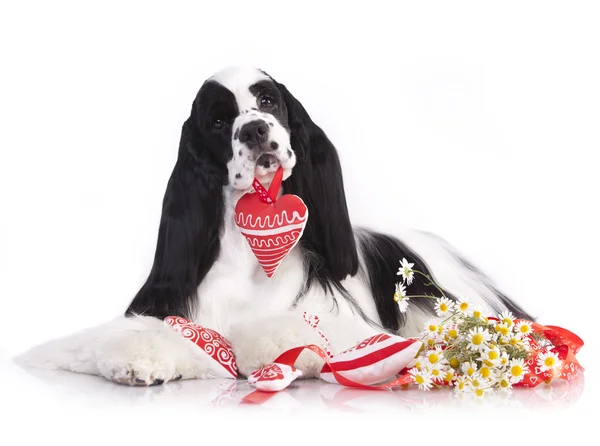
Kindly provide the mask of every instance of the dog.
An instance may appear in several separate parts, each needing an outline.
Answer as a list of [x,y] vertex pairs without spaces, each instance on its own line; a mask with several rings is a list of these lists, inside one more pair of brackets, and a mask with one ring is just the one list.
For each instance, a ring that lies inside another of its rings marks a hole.
[[[180,316],[220,333],[231,342],[240,373],[245,376],[276,358],[286,349],[307,344],[323,345],[322,339],[302,318],[303,311],[321,317],[321,330],[328,334],[332,353],[340,352],[377,333],[386,332],[408,337],[418,335],[427,319],[435,318],[434,299],[412,298],[408,312],[402,312],[394,298],[401,259],[406,259],[425,275],[415,275],[409,287],[410,295],[432,295],[434,283],[451,299],[465,297],[491,315],[507,309],[519,318],[534,319],[497,289],[489,279],[438,236],[411,230],[395,237],[352,226],[346,202],[342,170],[336,148],[287,88],[262,70],[249,67],[232,67],[222,70],[204,82],[192,104],[191,113],[182,128],[177,160],[166,188],[153,265],[147,279],[123,315],[100,326],[37,346],[16,359],[24,365],[99,375],[121,384],[148,386],[175,380],[214,377],[206,358],[197,347],[161,321],[168,316]],[[254,178],[268,187],[277,169],[283,169],[282,194],[296,194],[305,202],[310,215],[299,244],[290,251],[272,278],[267,277],[234,220],[235,205],[244,194],[251,192]],[[308,351],[301,355],[296,365],[305,378],[317,377],[324,362]]]

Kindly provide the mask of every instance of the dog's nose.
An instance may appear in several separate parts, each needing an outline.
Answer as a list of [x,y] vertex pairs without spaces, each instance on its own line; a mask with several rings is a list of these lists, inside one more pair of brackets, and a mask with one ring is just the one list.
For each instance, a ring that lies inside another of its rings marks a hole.
[[252,121],[243,125],[240,131],[239,138],[240,142],[245,143],[249,146],[254,146],[267,141],[269,128],[266,122],[261,120],[255,120],[257,121]]

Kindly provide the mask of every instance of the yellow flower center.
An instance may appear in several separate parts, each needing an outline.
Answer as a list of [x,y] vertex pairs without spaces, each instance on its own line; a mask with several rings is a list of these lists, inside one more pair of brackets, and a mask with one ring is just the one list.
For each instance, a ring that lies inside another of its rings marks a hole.
[[555,358],[551,356],[549,357],[547,357],[544,361],[545,366],[549,367],[553,367],[555,364]]
[[468,308],[468,303],[466,302],[461,302],[460,306],[459,307],[461,311],[466,311]]
[[431,353],[428,358],[430,363],[433,364],[437,363],[439,359],[438,355],[435,353]]
[[481,316],[481,312],[477,310],[476,309],[473,313],[473,316],[477,318],[480,318]]
[[495,331],[498,332],[500,332],[501,328],[501,327],[500,325],[496,325],[495,327]]
[[467,374],[468,376],[472,376],[475,372],[476,370],[474,368],[470,367],[467,370]]
[[491,371],[488,367],[484,367],[480,369],[481,376],[484,378],[488,378],[490,376],[491,372]]
[[427,342],[428,346],[433,347],[435,345],[435,341],[433,339],[429,339]]
[[443,330],[443,327],[441,326],[439,326],[437,330],[438,334],[442,334]]
[[420,375],[416,375],[415,380],[416,383],[419,384],[424,384],[424,378]]
[[504,318],[503,321],[507,326],[512,326],[513,322],[510,318]]
[[523,371],[522,367],[519,365],[514,365],[511,369],[511,375],[517,377],[522,375]]
[[501,359],[501,363],[502,365],[506,365],[508,361],[508,358],[506,357],[502,357]]
[[447,372],[444,378],[444,380],[449,382],[453,380],[454,376],[455,375],[451,372]]
[[435,332],[437,330],[437,326],[435,325],[429,325],[429,327],[428,328],[430,332]]
[[488,353],[488,358],[491,360],[495,360],[499,358],[499,352],[496,350],[490,350]]
[[515,346],[519,344],[519,340],[516,338],[511,338],[509,342],[511,346]]
[[448,336],[451,338],[455,338],[459,335],[458,334],[456,329],[450,329],[448,332]]
[[477,387],[476,388],[480,387],[480,383],[477,379],[473,379],[475,380],[472,380],[471,385],[472,383],[473,387]]
[[438,377],[440,373],[439,370],[435,369],[431,372],[434,376]]
[[460,361],[456,358],[452,358],[449,363],[452,368],[457,369],[460,365]]
[[506,380],[504,379],[500,381],[500,386],[504,388],[510,387],[509,386],[509,382]]
[[484,390],[482,389],[476,389],[475,393],[478,397],[482,397],[484,394]]
[[446,312],[448,311],[448,307],[447,304],[443,303],[440,306],[440,311],[442,312]]
[[508,326],[501,326],[500,329],[500,333],[504,336],[508,335],[509,331],[509,330]]
[[394,300],[395,302],[399,302],[400,298],[399,300],[399,297],[397,293],[395,293],[394,296]]
[[464,390],[465,382],[460,382],[458,385],[459,390]]
[[530,329],[531,328],[527,325],[522,325],[520,328],[520,332],[525,334],[528,333],[529,333]]
[[482,334],[476,333],[478,334],[473,335],[472,338],[472,343],[475,345],[479,345],[483,342],[484,338]]
[[415,364],[415,369],[416,367],[419,371],[420,370],[422,366],[421,367],[421,362],[419,361],[418,360]]

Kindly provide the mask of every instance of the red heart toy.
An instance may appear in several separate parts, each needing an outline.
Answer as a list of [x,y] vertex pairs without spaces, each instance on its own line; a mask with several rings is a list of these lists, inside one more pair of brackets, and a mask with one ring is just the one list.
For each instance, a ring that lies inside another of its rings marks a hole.
[[283,260],[300,239],[303,233],[308,217],[308,209],[300,197],[291,194],[287,194],[277,198],[283,175],[283,169],[280,167],[275,174],[268,192],[258,180],[254,179],[253,186],[257,193],[247,193],[238,201],[235,211],[235,220],[242,233],[247,240],[252,250],[269,278],[273,275]]

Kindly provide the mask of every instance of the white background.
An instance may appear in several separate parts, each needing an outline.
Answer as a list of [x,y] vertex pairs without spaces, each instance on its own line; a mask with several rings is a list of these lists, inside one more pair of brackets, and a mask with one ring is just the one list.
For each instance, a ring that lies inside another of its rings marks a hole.
[[[396,227],[405,226],[432,231],[449,240],[544,323],[561,325],[580,334],[588,342],[580,356],[587,375],[586,390],[575,413],[584,414],[596,387],[592,380],[597,374],[592,322],[598,318],[598,165],[600,108],[599,13],[593,2],[389,2],[371,1],[359,8],[348,2],[274,2],[263,0],[198,2],[5,2],[0,9],[0,312],[0,353],[5,359],[36,343],[100,323],[123,311],[145,278],[151,265],[164,190],[176,157],[181,125],[203,80],[226,65],[249,64],[260,67],[288,86],[337,146],[342,160],[351,215],[355,223],[393,233]],[[7,390],[12,405],[24,390],[15,384]],[[126,415],[140,428],[145,415],[129,411]],[[53,415],[38,411],[51,426]],[[128,430],[120,435],[140,435],[139,430]]]

